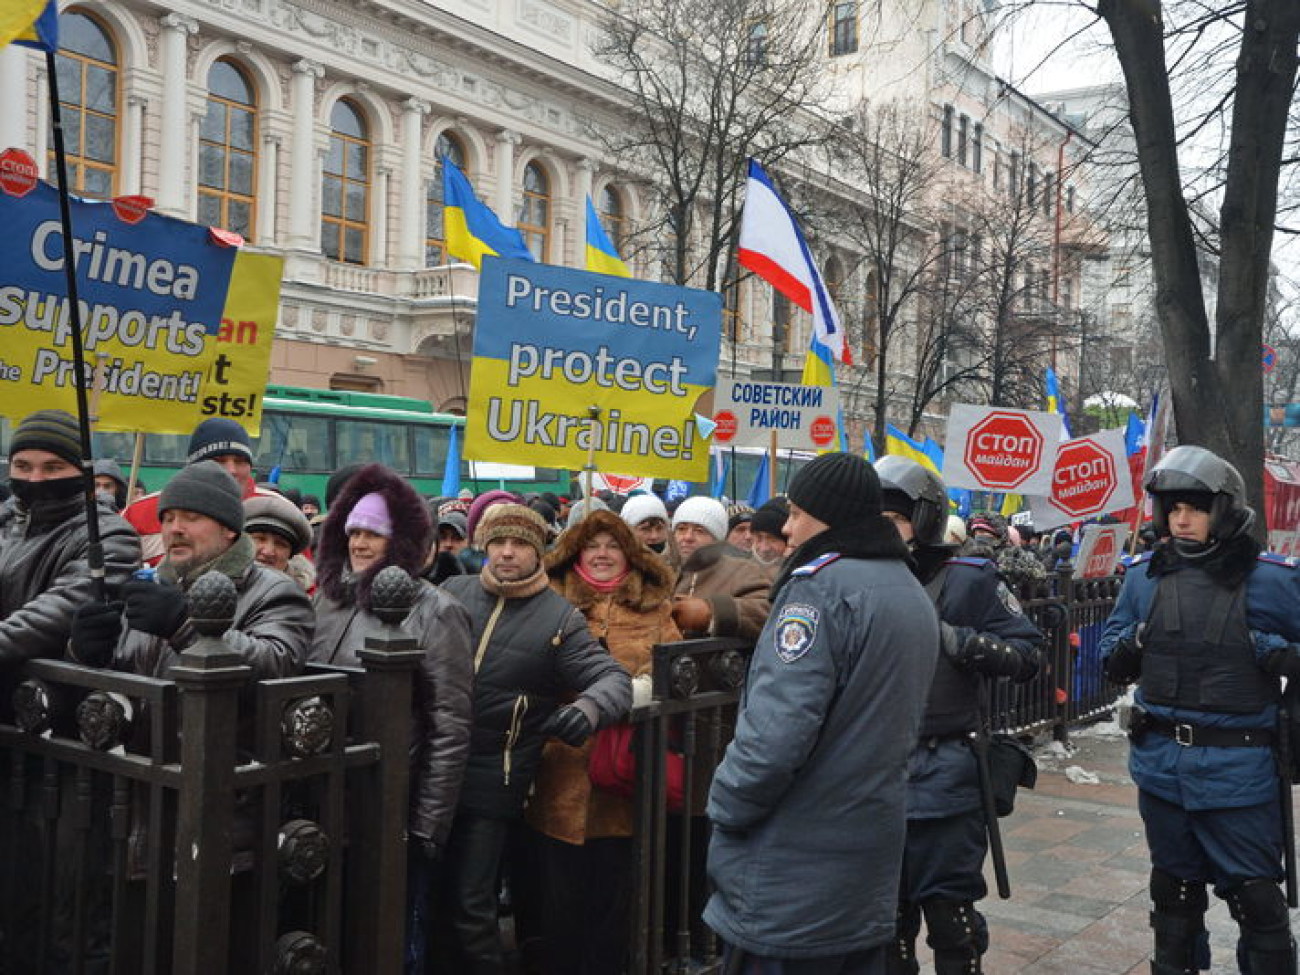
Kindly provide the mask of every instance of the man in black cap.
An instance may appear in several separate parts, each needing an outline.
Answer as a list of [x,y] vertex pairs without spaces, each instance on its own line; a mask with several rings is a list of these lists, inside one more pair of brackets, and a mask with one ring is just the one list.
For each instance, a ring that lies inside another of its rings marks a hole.
[[[225,418],[215,417],[202,421],[192,433],[188,446],[186,464],[192,464],[205,460],[212,460],[221,466],[235,479],[244,498],[263,492],[257,489],[252,477],[253,450],[250,437],[240,424]],[[155,565],[163,558],[159,504],[161,493],[153,493],[133,502],[123,512],[123,516],[140,534],[143,558],[149,565]]]
[[[187,466],[170,480],[158,498],[165,557],[158,567],[157,581],[133,580],[122,587],[122,602],[78,608],[73,624],[72,649],[78,660],[100,667],[112,660],[117,668],[165,678],[183,650],[198,637],[190,621],[186,592],[204,573],[215,571],[229,576],[239,595],[233,622],[223,640],[252,667],[254,680],[290,676],[301,671],[314,631],[314,614],[304,590],[288,576],[256,563],[253,541],[244,533],[244,511],[239,484],[216,463],[206,460]],[[125,618],[125,632],[117,636]]]
[[[88,541],[84,476],[82,472],[79,428],[76,419],[64,411],[42,410],[27,417],[17,426],[9,445],[9,477],[14,496],[0,506],[0,661],[17,662],[36,657],[61,657],[65,650],[75,608],[92,600],[92,585],[87,562]],[[139,565],[140,551],[137,535],[125,521],[101,504],[99,511],[99,532],[104,555],[105,581],[110,590],[123,584]]]
[[774,583],[771,615],[756,644],[734,737],[714,777],[707,810],[713,826],[708,869],[716,888],[703,917],[726,943],[728,971],[747,973],[833,972],[854,975],[883,971],[885,947],[892,940],[905,828],[905,769],[917,732],[939,649],[938,623],[932,604],[910,570],[907,548],[882,513],[880,481],[867,461],[846,452],[819,455],[798,473],[790,487],[786,535],[794,549]]

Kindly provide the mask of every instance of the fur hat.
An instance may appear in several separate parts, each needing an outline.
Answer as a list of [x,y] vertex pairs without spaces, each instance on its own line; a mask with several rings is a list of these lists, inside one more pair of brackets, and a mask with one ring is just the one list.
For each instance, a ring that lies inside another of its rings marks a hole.
[[715,541],[723,541],[728,535],[728,519],[726,510],[721,502],[711,498],[700,496],[693,496],[684,500],[675,511],[672,522],[674,528],[684,523],[698,524],[712,535]]
[[245,533],[268,532],[279,536],[290,544],[292,554],[296,555],[311,544],[312,535],[310,525],[304,513],[288,499],[272,493],[259,493],[244,500]]
[[75,417],[62,410],[49,409],[35,412],[24,418],[14,431],[10,441],[9,450],[10,457],[22,450],[34,449],[47,451],[80,468],[82,460],[79,424]]
[[547,526],[540,515],[524,505],[515,503],[493,504],[488,514],[480,522],[474,535],[476,547],[485,550],[490,542],[508,537],[520,540],[532,546],[540,558],[546,553]]
[[172,509],[181,509],[198,513],[211,518],[234,532],[242,532],[244,528],[244,509],[242,503],[242,492],[238,483],[225,469],[212,460],[202,460],[184,467],[174,475],[161,492],[157,507],[159,516]]
[[790,502],[833,529],[865,525],[882,514],[881,484],[874,467],[860,456],[845,451],[818,455],[797,473],[790,485],[789,492]]

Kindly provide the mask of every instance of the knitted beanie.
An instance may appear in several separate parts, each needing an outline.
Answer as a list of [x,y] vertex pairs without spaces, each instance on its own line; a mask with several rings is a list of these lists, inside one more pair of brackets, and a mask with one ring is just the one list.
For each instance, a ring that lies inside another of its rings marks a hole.
[[878,476],[872,465],[860,456],[843,452],[818,455],[797,473],[788,489],[790,502],[832,528],[849,528],[866,524],[881,514],[881,488]]
[[522,499],[516,494],[503,490],[492,490],[484,493],[475,498],[467,510],[467,527],[471,538],[476,538],[478,526],[486,510],[493,505],[504,503],[517,503]]
[[750,524],[752,532],[778,536],[783,536],[783,528],[788,516],[788,505],[783,498],[773,498],[765,503],[756,510]]
[[440,514],[436,525],[440,529],[445,526],[450,528],[463,540],[468,540],[467,517],[462,511],[452,509]]
[[191,436],[188,447],[187,462],[191,464],[203,460],[225,455],[235,455],[245,458],[251,463],[253,459],[251,441],[247,432],[235,421],[220,417],[206,419],[196,427]]
[[348,514],[345,524],[345,534],[357,530],[365,530],[390,539],[393,533],[393,525],[387,501],[381,492],[371,492],[361,497]]
[[74,465],[79,467],[82,461],[79,426],[75,417],[65,411],[50,409],[35,412],[23,419],[11,437],[9,449],[10,457],[22,450],[35,449],[47,451]]
[[652,494],[640,494],[629,497],[620,512],[622,518],[629,527],[635,527],[645,521],[654,518],[662,519],[666,524],[668,520],[668,512],[663,502],[656,496]]
[[710,533],[717,542],[725,539],[728,533],[728,518],[726,510],[720,502],[711,498],[700,496],[694,496],[686,499],[679,505],[674,514],[672,523],[674,528],[684,523],[697,524]]
[[244,511],[240,486],[228,472],[214,461],[205,460],[188,465],[175,474],[162,490],[158,504],[159,516],[173,508],[186,510],[207,516],[233,531],[242,533],[244,526]]
[[547,527],[541,516],[526,506],[518,503],[501,503],[492,505],[478,525],[474,536],[475,546],[485,550],[490,542],[505,538],[514,538],[532,546],[540,558],[545,554]]
[[245,531],[250,534],[256,532],[268,532],[279,536],[290,544],[292,553],[296,555],[310,545],[312,536],[310,525],[305,514],[288,499],[272,493],[259,493],[244,500],[245,522]]
[[725,506],[728,516],[728,533],[739,525],[751,522],[755,509],[745,502],[731,502]]
[[589,497],[576,502],[571,505],[566,522],[566,528],[572,529],[590,514],[596,511],[610,511],[609,504],[597,497]]

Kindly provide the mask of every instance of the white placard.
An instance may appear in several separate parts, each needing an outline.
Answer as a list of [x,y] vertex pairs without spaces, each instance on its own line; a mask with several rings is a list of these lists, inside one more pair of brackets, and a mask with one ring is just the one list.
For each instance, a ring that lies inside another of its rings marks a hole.
[[713,420],[716,424],[712,438],[715,446],[769,447],[774,431],[778,448],[813,451],[838,449],[839,441],[839,393],[836,387],[811,386],[728,378],[719,380],[715,388]]
[[1118,524],[1104,525],[1093,524],[1084,526],[1077,555],[1075,559],[1075,578],[1098,578],[1113,575],[1124,550],[1130,531],[1128,525]]
[[1056,452],[1060,438],[1061,420],[1058,414],[955,403],[949,414],[945,447],[944,478],[947,487],[1026,494],[1048,494],[1051,489],[1051,479]]
[[1036,529],[1043,530],[1134,506],[1131,474],[1127,459],[1124,430],[1114,429],[1060,443],[1053,474],[1051,495],[1030,498]]

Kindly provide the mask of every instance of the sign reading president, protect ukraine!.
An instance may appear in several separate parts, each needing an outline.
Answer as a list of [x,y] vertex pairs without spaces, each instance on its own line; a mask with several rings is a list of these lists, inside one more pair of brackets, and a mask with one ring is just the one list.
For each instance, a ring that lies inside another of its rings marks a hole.
[[[130,201],[104,203],[72,200],[73,244],[87,376],[98,374],[98,424],[105,429],[187,432],[204,416],[232,412],[230,357],[217,349],[238,248],[214,241],[207,228],[149,212],[145,205],[129,206]],[[0,193],[0,318],[0,413],[19,417],[42,405],[75,410],[75,366],[71,337],[72,325],[64,266],[64,244],[56,190],[45,182]],[[278,289],[278,263],[266,280]]]
[[488,258],[483,261],[464,454],[469,458],[563,468],[582,468],[592,443],[598,469],[661,477],[703,481],[708,473],[708,444],[697,431],[693,417],[698,398],[714,384],[720,339],[721,299],[720,294],[515,260]]

